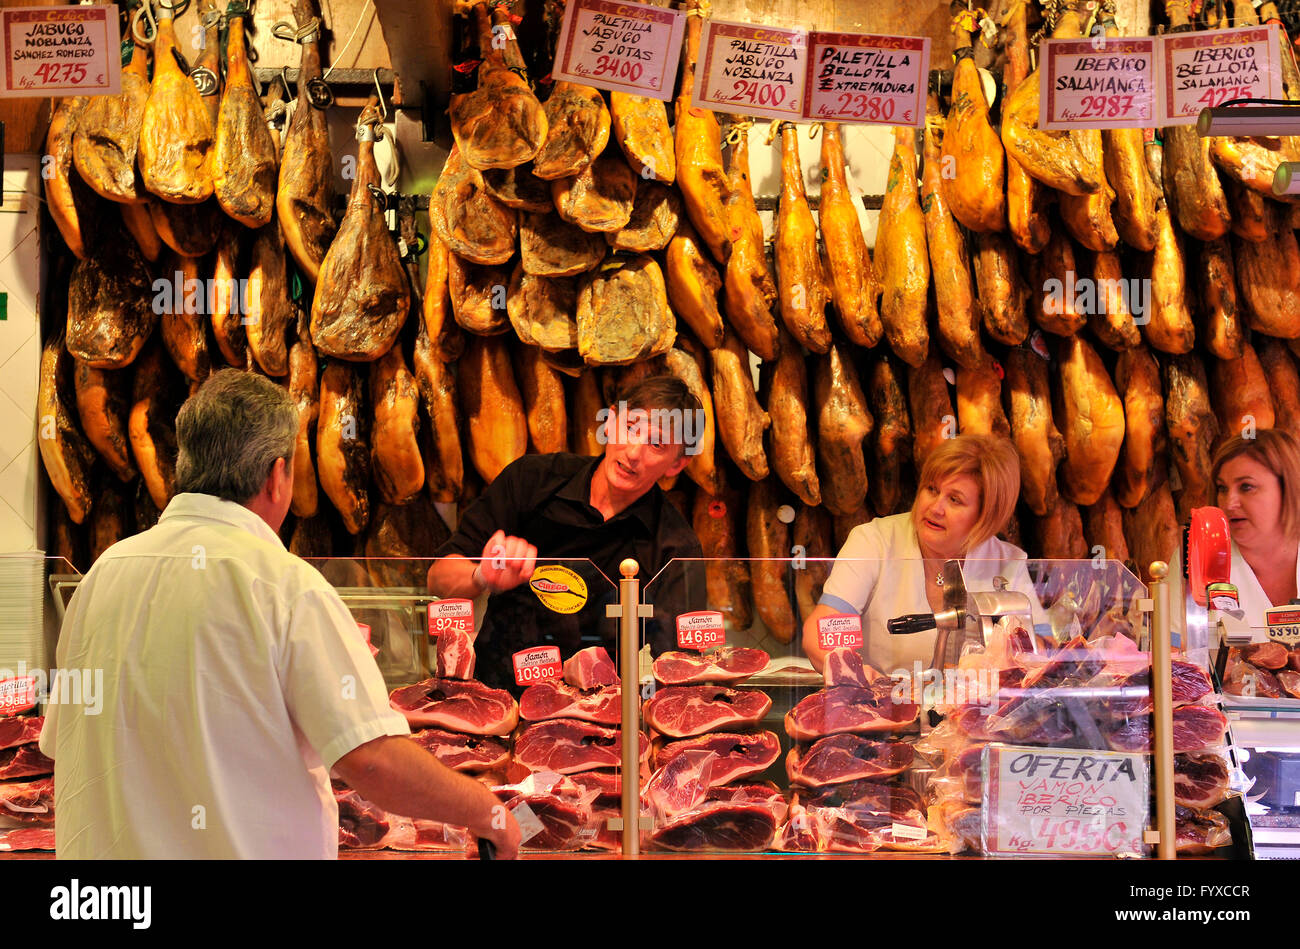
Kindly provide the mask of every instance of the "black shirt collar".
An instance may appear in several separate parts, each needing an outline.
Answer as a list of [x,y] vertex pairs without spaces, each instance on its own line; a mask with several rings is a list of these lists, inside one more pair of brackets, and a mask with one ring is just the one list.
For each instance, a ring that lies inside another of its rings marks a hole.
[[[576,471],[574,475],[556,492],[556,496],[583,505],[592,512],[596,518],[602,518],[601,513],[590,504],[590,490],[595,471],[603,459],[603,455],[594,458]],[[652,534],[657,530],[659,519],[657,515],[660,490],[658,485],[653,485],[649,491],[624,510],[615,515],[609,522],[615,521],[625,516],[634,516],[643,523]]]

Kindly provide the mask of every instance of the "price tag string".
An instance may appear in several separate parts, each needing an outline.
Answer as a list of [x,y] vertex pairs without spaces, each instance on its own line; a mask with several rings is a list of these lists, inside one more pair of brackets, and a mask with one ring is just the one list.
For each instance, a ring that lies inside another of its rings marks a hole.
[[727,145],[734,146],[740,143],[748,134],[754,123],[749,119],[742,119],[730,124],[725,141]]

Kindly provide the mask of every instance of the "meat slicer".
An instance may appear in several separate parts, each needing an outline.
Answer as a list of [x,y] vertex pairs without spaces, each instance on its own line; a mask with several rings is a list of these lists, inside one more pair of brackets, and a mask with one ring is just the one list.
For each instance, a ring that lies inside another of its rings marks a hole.
[[[1028,628],[1032,629],[1032,615],[1029,597],[1021,592],[1010,590],[1006,578],[994,577],[992,591],[967,591],[959,560],[946,560],[941,572],[944,609],[935,613],[906,614],[889,620],[887,626],[890,635],[906,635],[937,630],[931,668],[940,669],[956,666],[968,643],[983,650],[988,643],[998,621],[1007,616],[1024,616]],[[1030,636],[1031,642],[1036,649],[1036,640]]]

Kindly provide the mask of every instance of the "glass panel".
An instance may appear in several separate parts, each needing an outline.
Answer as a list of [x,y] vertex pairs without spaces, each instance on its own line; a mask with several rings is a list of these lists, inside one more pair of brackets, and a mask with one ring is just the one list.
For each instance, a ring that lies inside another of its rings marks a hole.
[[[656,615],[643,626],[642,717],[652,748],[641,797],[651,825],[642,842],[647,851],[839,852],[1141,854],[1149,799],[1149,617],[1146,587],[1120,563],[1100,561],[965,562],[947,567],[916,561],[791,558],[675,561],[645,584],[644,598]],[[1182,713],[1187,751],[1223,745],[1222,715],[1212,707]],[[1211,680],[1193,664],[1175,664],[1175,704],[1212,702]]]

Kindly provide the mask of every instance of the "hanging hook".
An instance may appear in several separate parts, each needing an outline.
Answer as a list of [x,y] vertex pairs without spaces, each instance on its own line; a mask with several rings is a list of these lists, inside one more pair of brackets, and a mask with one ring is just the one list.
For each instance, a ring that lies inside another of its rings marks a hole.
[[286,100],[291,101],[295,98],[287,76],[288,65],[283,65],[280,70],[279,77],[285,91]]
[[[140,46],[152,46],[157,37],[157,25],[150,0],[144,0],[132,17],[131,29],[133,38]],[[142,20],[148,24],[148,30],[142,34],[139,29]]]
[[377,67],[374,71],[374,80],[382,121],[386,122],[388,118],[388,111],[384,96],[383,90],[379,80],[380,71]]
[[808,133],[808,137],[810,140],[815,139],[822,129],[822,122],[815,122],[810,124]]

